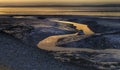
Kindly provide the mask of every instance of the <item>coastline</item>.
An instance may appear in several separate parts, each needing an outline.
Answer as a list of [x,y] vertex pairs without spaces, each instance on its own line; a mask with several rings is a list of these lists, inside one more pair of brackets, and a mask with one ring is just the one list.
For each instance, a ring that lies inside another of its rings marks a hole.
[[[1,57],[3,60],[3,64],[4,62],[4,57],[7,61],[6,62],[8,65],[9,67],[9,62],[14,64],[14,59],[18,60],[20,63],[19,59],[20,58],[21,62],[22,60],[26,60],[25,62],[26,65],[28,63],[29,66],[28,67],[26,66],[24,67],[29,68],[31,66],[31,62],[27,61],[29,59],[35,63],[38,63],[34,65],[36,65],[39,67],[34,66],[36,67],[33,66],[33,68],[37,68],[42,69],[42,67],[40,67],[45,65],[47,66],[52,70],[56,70],[55,68],[53,68],[50,67],[52,66],[48,66],[51,65],[53,66],[52,67],[56,66],[59,68],[57,70],[62,70],[60,69],[64,70],[68,69],[73,70],[77,70],[81,69],[79,66],[72,65],[61,63],[63,62],[59,62],[50,56],[53,56],[48,54],[50,53],[43,53],[46,51],[40,50],[38,49],[36,43],[37,43],[51,36],[58,35],[64,35],[74,33],[78,32],[77,31],[74,27],[74,25],[61,24],[56,22],[49,21],[48,19],[59,19],[65,21],[71,21],[73,22],[85,24],[92,28],[94,25],[93,23],[93,25],[92,26],[88,24],[92,24],[90,21],[98,21],[94,24],[96,25],[106,28],[107,27],[108,29],[104,29],[100,31],[99,30],[99,28],[94,28],[97,30],[92,29],[95,33],[100,32],[98,33],[104,33],[104,31],[107,32],[117,29],[119,30],[119,23],[120,21],[118,17],[118,19],[108,18],[101,18],[82,16],[79,17],[79,16],[49,16],[50,17],[46,16],[30,16],[32,17],[26,16],[20,17],[15,15],[14,17],[13,15],[6,18],[2,17],[0,20],[5,22],[6,21],[10,22],[11,24],[9,25],[13,25],[12,27],[14,27],[14,23],[20,25],[22,25],[18,23],[23,23],[22,26],[27,26],[29,25],[35,28],[36,30],[33,31],[42,32],[41,33],[41,38],[44,35],[48,34],[48,35],[42,38],[42,39],[38,37],[38,39],[37,39],[35,34],[37,33],[35,32],[34,33],[32,36],[35,35],[33,38],[34,39],[38,42],[36,42],[28,39],[22,39],[15,35],[14,33],[10,32],[12,30],[8,30],[5,32],[9,34],[13,36],[6,35],[5,36],[1,34],[4,39],[3,41],[1,37],[1,41],[4,43],[0,43],[1,45],[5,45],[5,39],[10,46],[13,43],[13,45],[11,47],[7,45],[8,46],[4,49],[4,47],[0,46],[2,47],[0,52],[3,53],[5,52],[2,51],[8,49],[5,53],[7,53],[11,52],[11,54],[15,54],[16,55],[20,54],[20,56],[19,58],[15,57],[17,56],[10,56],[12,55],[8,54],[9,57],[5,56]],[[25,44],[26,40],[28,43],[26,44],[33,44],[35,42],[34,47],[30,47],[23,44],[24,41]],[[22,58],[21,57],[26,55],[30,55],[29,54],[33,56],[27,56],[28,58]],[[103,24],[107,22],[107,24],[111,24],[109,26],[107,26]],[[13,60],[12,61],[8,61],[9,58],[13,58]],[[14,41],[15,42],[16,42],[20,45],[14,45]],[[47,58],[44,60],[43,61],[44,57],[48,57],[51,59],[47,59]],[[50,64],[49,63],[46,65],[46,60],[50,62]],[[10,51],[15,51],[19,53],[14,53]],[[19,64],[15,66],[22,66],[22,63],[21,65],[18,63]],[[25,35],[23,35],[24,38],[28,37]],[[13,37],[18,38],[17,40],[15,39],[13,39]],[[13,29],[13,32],[16,32],[15,29]],[[10,38],[10,39],[11,40],[9,41],[6,40]],[[40,61],[42,61],[42,62],[39,66]],[[21,46],[23,46],[23,49],[21,49]],[[46,33],[42,35],[43,32],[44,33],[44,32]],[[10,41],[13,42],[12,43],[10,43],[9,43]],[[115,26],[113,23],[116,23]],[[16,48],[17,49],[12,49],[12,48]],[[22,52],[22,51],[26,51],[27,52]],[[11,66],[14,68],[14,65]],[[20,34],[22,33],[24,32],[20,32]],[[51,34],[49,35],[49,33],[53,33]],[[112,29],[109,29],[110,27]],[[56,31],[59,30],[59,32]],[[63,66],[62,67],[62,68],[59,67]],[[83,69],[81,70],[84,70],[84,67]],[[87,70],[86,67],[85,70]],[[29,31],[29,26],[28,29]],[[39,34],[38,32],[38,34],[37,37]],[[19,40],[21,41],[16,41]],[[28,40],[30,41],[29,43]],[[22,43],[19,42],[21,42],[22,40]],[[54,63],[52,62],[55,62],[55,64]],[[45,64],[41,64],[44,63],[45,63]],[[23,66],[22,68],[24,69]],[[102,19],[102,23],[101,21]],[[113,25],[111,25],[112,23]],[[114,25],[114,27],[112,26]],[[29,34],[28,32],[27,34]],[[28,38],[30,38],[29,36]],[[46,52],[48,52],[47,50]],[[34,57],[35,55],[35,59]],[[59,65],[58,67],[57,65]],[[90,70],[89,68],[88,70]],[[27,22],[27,25],[26,24]],[[48,28],[45,28],[46,27]],[[43,31],[40,31],[41,30]],[[8,38],[5,38],[6,37]],[[40,60],[41,59],[43,60]]]

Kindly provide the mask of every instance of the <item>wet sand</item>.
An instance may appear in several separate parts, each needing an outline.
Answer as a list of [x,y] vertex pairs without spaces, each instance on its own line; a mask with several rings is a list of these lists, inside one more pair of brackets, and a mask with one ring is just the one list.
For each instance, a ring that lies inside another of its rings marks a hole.
[[[49,54],[48,51],[62,51],[60,50],[65,51],[74,51],[78,50],[82,51],[82,49],[80,50],[81,49],[72,48],[68,49],[70,48],[61,48],[56,46],[55,44],[57,40],[64,37],[76,35],[78,33],[72,34],[50,36],[46,38],[41,41],[39,41],[38,45],[34,46],[29,46],[23,43],[19,40],[4,33],[0,33],[0,60],[1,64],[5,65],[7,67],[11,67],[12,69],[13,70],[94,70],[91,68],[86,68],[78,66],[73,64],[63,63],[59,61],[54,59],[53,55]],[[84,28],[80,28],[82,27],[81,24],[79,24],[73,22],[63,21],[55,20],[52,22],[62,23],[73,24],[77,26],[81,25],[79,26],[81,27],[77,27],[78,30],[84,30],[85,34],[86,34],[84,38],[86,38],[93,34],[93,31],[89,30],[91,29],[88,29],[87,25],[84,25],[82,24]],[[83,51],[89,51],[87,50],[91,51],[92,50],[87,49],[83,49]],[[115,51],[113,50],[107,50],[109,51],[108,53],[112,51]],[[40,26],[35,26],[38,27]],[[39,48],[36,47],[38,46]],[[105,51],[107,51],[106,49]],[[86,36],[87,35],[89,36]],[[119,53],[119,50],[118,51]]]
[[[4,33],[0,33],[0,63],[6,66],[11,67],[12,70],[86,70],[86,68],[81,68],[81,67],[69,64],[63,63],[54,59],[55,58],[51,57],[51,55],[46,52],[39,49],[35,46],[31,47],[26,45],[22,43],[17,39],[10,36]],[[7,69],[5,70],[9,70],[11,69]],[[1,68],[3,68],[2,66]]]

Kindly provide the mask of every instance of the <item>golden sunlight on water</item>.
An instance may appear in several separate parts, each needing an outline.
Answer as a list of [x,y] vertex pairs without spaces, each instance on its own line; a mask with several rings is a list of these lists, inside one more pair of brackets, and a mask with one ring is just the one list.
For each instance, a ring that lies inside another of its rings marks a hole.
[[5,12],[1,12],[0,10],[0,14],[7,14]]
[[87,26],[88,25],[78,23],[66,21],[53,20],[50,21],[52,21],[62,23],[68,24],[72,24],[77,27],[76,28],[76,29],[81,30],[83,30],[86,35],[90,35],[95,33]]
[[[71,52],[85,51],[91,51],[93,50],[79,48],[68,48],[56,46],[56,43],[59,39],[71,36],[76,36],[76,34],[67,34],[65,35],[60,35],[50,36],[41,41],[37,44],[38,48],[42,49],[43,50],[57,52],[55,51],[64,52],[68,52],[73,53]],[[90,36],[91,35],[85,35],[83,36],[82,34],[81,39],[84,39]]]
[[0,15],[13,15],[17,14],[18,15],[80,15],[95,16],[120,16],[120,11],[119,13],[120,8],[119,7],[113,8],[115,7],[0,7]]
[[[71,34],[61,35],[50,36],[41,41],[37,44],[38,48],[39,48],[46,51],[50,51],[57,52],[55,51],[64,52],[68,52],[73,53],[71,52],[85,51],[94,51],[92,50],[85,49],[79,48],[67,48],[56,46],[56,43],[59,39],[71,36],[77,36],[76,32],[75,34]],[[76,29],[81,30],[83,30],[86,35],[81,35],[81,39],[84,39],[90,36],[92,36],[90,35],[95,33],[86,26],[88,25],[73,22],[66,21],[62,21],[54,19],[50,19],[50,21],[61,23],[68,24],[72,24],[77,27],[76,28]]]

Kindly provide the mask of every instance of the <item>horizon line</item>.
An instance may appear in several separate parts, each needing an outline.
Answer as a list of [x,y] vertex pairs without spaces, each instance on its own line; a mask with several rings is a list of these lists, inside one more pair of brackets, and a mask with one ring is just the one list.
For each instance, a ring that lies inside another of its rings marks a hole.
[[115,7],[113,6],[117,7],[116,6],[120,7],[120,4],[116,4],[112,3],[114,4],[83,4],[85,5],[81,4],[81,5],[76,4],[68,5],[69,4],[65,5],[66,4],[61,5],[60,4],[58,5],[56,4],[52,5],[54,4],[42,5],[33,5],[35,4],[31,5],[1,5],[0,7]]

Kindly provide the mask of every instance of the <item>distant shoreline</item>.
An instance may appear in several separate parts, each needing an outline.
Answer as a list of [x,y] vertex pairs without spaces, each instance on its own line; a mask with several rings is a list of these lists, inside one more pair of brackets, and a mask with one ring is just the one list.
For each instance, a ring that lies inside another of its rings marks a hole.
[[118,7],[56,7],[58,6],[51,7],[53,6],[47,7],[48,6],[44,7],[24,7],[26,6],[22,7],[17,7],[17,6],[15,7],[0,7],[0,15],[77,15],[82,16],[80,15],[87,16],[120,16],[120,8]]
[[56,5],[55,4],[51,5],[53,4],[47,5],[48,4],[44,5],[23,5],[25,6],[20,5],[16,6],[17,5],[9,5],[5,6],[7,5],[0,6],[1,7],[120,7],[120,4],[119,3],[113,4],[115,3],[111,4],[96,4],[95,6],[95,4],[81,5],[76,5],[78,4],[74,5],[75,4],[71,5],[58,5],[60,4]]

